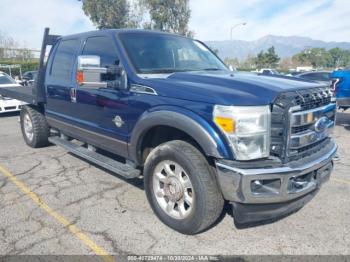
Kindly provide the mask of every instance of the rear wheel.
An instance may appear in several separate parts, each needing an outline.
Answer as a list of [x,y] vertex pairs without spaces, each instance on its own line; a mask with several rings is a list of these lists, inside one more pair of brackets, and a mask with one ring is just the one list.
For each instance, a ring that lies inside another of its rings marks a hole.
[[27,145],[34,148],[43,147],[48,145],[49,129],[45,116],[40,112],[36,109],[30,106],[24,106],[21,111],[20,119],[22,134]]
[[144,179],[146,193],[152,209],[162,222],[174,229],[185,234],[196,234],[210,227],[218,218],[222,211],[224,202],[216,181],[215,175],[212,168],[200,151],[190,144],[183,141],[172,141],[163,144],[153,149],[146,160],[144,171]]

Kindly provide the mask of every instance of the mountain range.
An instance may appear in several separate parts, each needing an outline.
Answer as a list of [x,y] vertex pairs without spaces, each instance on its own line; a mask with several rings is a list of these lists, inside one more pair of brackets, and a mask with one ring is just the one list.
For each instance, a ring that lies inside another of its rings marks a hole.
[[253,41],[236,40],[214,41],[206,41],[206,44],[214,50],[218,50],[218,54],[222,59],[229,58],[237,58],[240,60],[246,59],[249,54],[254,56],[262,50],[267,50],[269,47],[274,46],[277,53],[281,58],[289,57],[307,48],[322,48],[329,49],[337,47],[344,49],[350,49],[350,42],[327,42],[319,40],[315,40],[307,37],[293,36],[284,36],[268,35]]

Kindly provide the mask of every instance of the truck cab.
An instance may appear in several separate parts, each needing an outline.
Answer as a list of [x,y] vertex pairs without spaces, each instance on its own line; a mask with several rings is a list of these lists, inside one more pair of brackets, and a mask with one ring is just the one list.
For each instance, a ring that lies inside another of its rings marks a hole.
[[[212,226],[222,212],[225,200],[232,204],[234,220],[239,225],[278,217],[299,209],[315,195],[320,187],[330,176],[337,147],[331,135],[335,121],[336,107],[330,88],[315,82],[308,82],[293,78],[277,77],[231,72],[221,60],[202,42],[181,36],[162,32],[139,30],[102,30],[63,37],[45,35],[43,49],[45,49],[45,38],[51,39],[52,48],[47,63],[40,67],[37,83],[33,89],[33,97],[22,95],[23,99],[31,100],[31,105],[23,108],[21,114],[21,128],[25,140],[30,147],[40,147],[52,142],[88,160],[127,178],[142,177],[147,197],[151,207],[160,220],[172,228],[184,234],[196,234]],[[19,92],[10,94],[15,97],[21,97]],[[9,92],[0,88],[0,94]]]

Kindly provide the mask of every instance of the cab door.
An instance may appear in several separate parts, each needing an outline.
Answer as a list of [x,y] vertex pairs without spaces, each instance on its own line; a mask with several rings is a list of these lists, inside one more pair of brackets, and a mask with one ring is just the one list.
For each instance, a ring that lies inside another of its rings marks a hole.
[[72,112],[74,112],[74,105],[71,100],[71,90],[75,88],[76,83],[75,82],[73,69],[75,65],[77,54],[79,50],[81,41],[77,38],[71,38],[69,39],[64,39],[57,43],[48,64],[45,78],[47,94],[47,101],[46,112],[48,117],[56,120],[74,123],[74,119],[72,119]]
[[[104,88],[91,86],[87,87],[76,85],[76,110],[74,114],[80,126],[82,126],[89,132],[88,137],[92,139],[91,143],[102,148],[113,152],[124,157],[127,156],[128,128],[127,114],[128,110],[128,91],[124,90],[118,90],[114,88]],[[101,35],[86,38],[85,42],[82,49],[81,55],[92,55],[100,57],[101,67],[114,67],[119,65],[119,58],[114,40],[110,35]],[[116,74],[104,74],[101,76],[103,81],[111,81],[116,80]]]

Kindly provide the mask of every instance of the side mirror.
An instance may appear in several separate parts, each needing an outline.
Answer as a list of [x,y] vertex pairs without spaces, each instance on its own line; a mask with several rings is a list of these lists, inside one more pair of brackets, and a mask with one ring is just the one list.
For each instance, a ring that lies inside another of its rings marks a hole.
[[[127,75],[123,67],[113,65],[109,67],[101,67],[101,60],[99,56],[87,55],[78,56],[78,63],[76,79],[78,84],[85,87],[90,88],[108,88],[123,89],[127,89]],[[110,74],[116,76],[116,80],[106,81],[102,81],[102,74]]]

